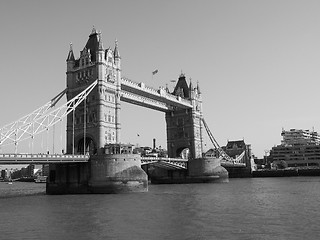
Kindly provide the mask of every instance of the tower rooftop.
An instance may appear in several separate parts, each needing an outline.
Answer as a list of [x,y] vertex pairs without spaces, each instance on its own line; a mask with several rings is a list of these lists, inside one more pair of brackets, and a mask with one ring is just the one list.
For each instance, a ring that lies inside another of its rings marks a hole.
[[91,56],[91,61],[94,62],[96,61],[96,52],[99,48],[99,33],[95,30],[97,29],[93,28],[88,40],[85,46],[86,49],[90,50]]

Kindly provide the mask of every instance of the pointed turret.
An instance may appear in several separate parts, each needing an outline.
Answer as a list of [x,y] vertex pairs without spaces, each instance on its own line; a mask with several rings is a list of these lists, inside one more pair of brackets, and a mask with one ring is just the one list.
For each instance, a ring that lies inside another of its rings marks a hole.
[[114,55],[114,62],[116,66],[116,68],[121,69],[121,59],[118,48],[118,42],[116,38],[115,42]]
[[199,85],[199,82],[197,82],[197,90],[198,94],[202,94],[201,93]]
[[74,69],[75,63],[75,59],[72,46],[72,43],[70,43],[70,48],[67,59],[66,58],[67,66],[67,72],[72,71],[73,67]]
[[76,64],[76,63],[73,51],[72,44],[73,43],[70,43],[70,47],[67,59],[66,58],[67,66],[67,73],[66,71],[67,77],[67,87],[71,86],[73,77],[72,74],[73,76],[73,71]]
[[116,106],[115,110],[116,128],[116,143],[120,143],[120,131],[121,127],[120,120],[120,114],[121,106],[120,102],[121,90],[121,59],[118,48],[118,42],[116,38],[115,42],[115,46],[113,54],[114,54],[114,65],[116,72],[115,70],[116,79],[115,77],[116,89],[116,96],[115,100]]
[[179,75],[178,83],[177,83],[173,92],[173,95],[179,96],[183,96],[183,97],[188,99],[190,96],[188,84],[187,84],[185,75],[182,72],[180,76]]
[[189,87],[190,90],[193,90],[192,78],[190,78],[190,82]]
[[94,34],[97,34],[97,32],[95,28],[95,27],[94,25],[91,33],[90,36]]
[[102,39],[102,34],[100,31],[98,35],[99,36],[98,43],[98,50],[104,50]]
[[116,38],[115,43],[114,54],[114,58],[121,58],[120,55],[118,48],[118,42]]
[[190,77],[189,90],[189,96],[192,98],[194,94],[193,95],[194,91],[194,88],[192,83],[192,79]]
[[91,33],[89,36],[89,38],[85,46],[86,49],[90,50],[91,56],[91,61],[94,62],[96,61],[96,51],[98,50],[99,46],[99,37],[97,32],[94,26]]
[[67,62],[70,61],[75,61],[74,53],[73,52],[72,43],[70,43],[70,48],[66,62],[67,60]]
[[97,46],[98,44],[97,49],[97,53],[96,51],[97,56],[96,58],[97,62],[104,62],[105,60],[105,52],[102,41],[102,35],[100,31],[98,34],[98,36],[97,41],[98,39]]

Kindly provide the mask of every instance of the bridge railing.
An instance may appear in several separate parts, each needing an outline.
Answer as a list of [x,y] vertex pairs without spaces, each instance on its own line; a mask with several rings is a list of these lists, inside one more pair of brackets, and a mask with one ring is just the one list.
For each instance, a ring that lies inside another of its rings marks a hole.
[[25,158],[89,158],[89,155],[81,155],[63,154],[47,154],[43,153],[35,154],[24,153],[20,154],[12,153],[6,153],[4,154],[0,154],[0,157],[5,158],[3,157],[8,157]]
[[[159,162],[163,162],[178,166],[185,168],[187,168],[188,160],[186,159],[176,158],[172,158],[154,157],[142,157],[141,159],[141,163],[142,165],[154,163]],[[232,162],[223,160],[219,160],[221,161],[221,166],[226,167],[234,167],[238,168],[238,167],[242,168],[247,166],[246,165],[245,163],[236,162]]]
[[7,153],[5,154],[0,154],[0,164],[5,162],[6,163],[30,163],[39,162],[43,163],[48,162],[48,163],[53,162],[87,162],[91,156],[87,155],[57,154],[45,154],[41,153],[37,154],[19,154]]
[[184,99],[179,96],[176,96],[172,94],[168,93],[166,93],[166,95],[164,97],[173,101],[178,102],[176,101],[181,102],[187,105],[191,105],[189,100]]
[[156,164],[160,164],[160,163],[176,168],[182,169],[186,169],[188,164],[188,160],[187,159],[175,158],[154,157],[142,157],[141,160],[141,165],[152,164],[152,163]]
[[128,85],[137,89],[143,89],[145,91],[150,93],[154,95],[159,95],[158,91],[150,87],[146,86],[143,82],[139,83],[133,81],[127,78],[123,77],[122,80],[122,82],[126,84],[127,85]]
[[165,103],[161,102],[145,97],[136,95],[131,93],[127,91],[122,90],[122,97],[125,98],[142,103],[144,103],[153,106],[157,108],[159,108],[163,110],[168,110],[169,108]]
[[158,157],[141,157],[141,160],[150,161],[157,161],[161,160],[165,161],[169,161],[184,162],[184,163],[189,161],[186,159],[178,158],[174,158]]

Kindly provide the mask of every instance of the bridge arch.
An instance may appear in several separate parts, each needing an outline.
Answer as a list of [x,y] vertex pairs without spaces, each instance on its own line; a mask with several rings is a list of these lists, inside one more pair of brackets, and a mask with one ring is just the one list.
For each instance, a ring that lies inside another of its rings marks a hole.
[[[79,153],[83,154],[84,152],[89,154],[92,155],[97,153],[97,146],[95,142],[92,137],[88,136],[85,139],[85,143],[84,141],[84,137],[80,138],[77,143],[77,153]],[[85,152],[84,149],[84,144],[85,146]]]
[[177,157],[181,157],[183,159],[189,159],[191,155],[190,154],[190,148],[188,147],[181,147],[176,150],[176,155]]

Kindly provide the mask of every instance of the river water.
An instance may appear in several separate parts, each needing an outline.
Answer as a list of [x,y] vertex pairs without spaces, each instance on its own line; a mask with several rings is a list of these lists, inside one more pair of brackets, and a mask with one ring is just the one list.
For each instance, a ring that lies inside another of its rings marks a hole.
[[241,239],[245,240],[272,239],[320,239],[320,177],[290,177],[286,178],[258,178],[230,179],[229,183],[169,185],[149,185],[149,193],[137,193],[109,195],[98,194],[92,195],[44,195],[45,184],[27,183],[0,184],[0,239],[48,239],[52,240],[65,239],[89,240],[104,239],[156,240],[173,239],[178,240],[183,239],[194,240],[211,239]]

